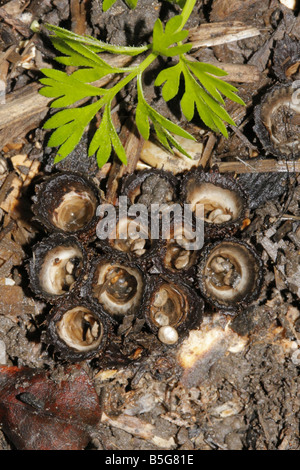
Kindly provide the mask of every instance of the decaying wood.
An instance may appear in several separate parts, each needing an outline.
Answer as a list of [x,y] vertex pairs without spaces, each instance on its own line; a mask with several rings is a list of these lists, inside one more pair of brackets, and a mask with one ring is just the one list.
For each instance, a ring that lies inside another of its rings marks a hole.
[[256,27],[250,26],[238,21],[230,21],[226,22],[206,23],[194,28],[189,29],[189,38],[192,43],[192,50],[201,47],[209,47],[224,44],[257,36],[261,34],[259,30]]
[[41,115],[45,115],[47,111],[47,107],[49,103],[49,99],[44,97],[38,93],[39,85],[37,84],[31,84],[12,93],[6,96],[6,104],[0,108],[0,140],[2,148],[6,143],[15,138],[22,138],[29,130],[38,125],[41,119]]
[[240,64],[234,64],[224,63],[218,62],[216,65],[221,69],[225,71],[228,75],[222,78],[223,80],[231,82],[248,83],[253,83],[261,81],[261,74],[256,65]]
[[290,161],[283,161],[271,159],[261,160],[257,159],[257,160],[252,159],[243,161],[242,160],[236,161],[224,162],[218,163],[219,172],[224,173],[231,172],[239,174],[242,173],[253,173],[276,172],[291,172],[291,173],[300,171],[300,160]]
[[249,61],[249,65],[256,65],[261,72],[263,72],[267,65],[271,52],[274,41],[277,41],[283,38],[286,29],[284,20],[282,21],[276,30],[272,35],[270,39],[268,39],[262,47],[255,52]]
[[280,0],[280,4],[281,3],[288,8],[293,10],[296,9],[297,5],[297,0]]
[[174,148],[174,155],[154,141],[151,140],[145,141],[139,158],[145,163],[153,167],[163,169],[177,174],[190,169],[201,164],[203,153],[204,145],[202,141],[196,142],[176,135],[176,139],[185,150],[190,154],[192,158],[187,157]]

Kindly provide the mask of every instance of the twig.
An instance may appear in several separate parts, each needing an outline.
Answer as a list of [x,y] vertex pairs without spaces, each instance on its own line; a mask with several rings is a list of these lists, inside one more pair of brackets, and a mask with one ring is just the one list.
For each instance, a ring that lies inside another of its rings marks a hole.
[[210,158],[217,139],[215,135],[211,133],[209,136],[202,155],[200,159],[199,160],[199,165],[200,165],[204,168],[206,167],[208,162]]
[[234,161],[226,162],[222,162],[217,164],[220,172],[223,173],[229,172],[238,173],[253,173],[276,172],[300,172],[300,160],[291,161],[273,160],[275,159],[257,160],[252,159],[250,160],[242,161],[238,162]]
[[256,150],[257,152],[257,147],[253,145],[238,127],[230,125],[230,127],[236,134],[244,143],[247,147],[253,150]]

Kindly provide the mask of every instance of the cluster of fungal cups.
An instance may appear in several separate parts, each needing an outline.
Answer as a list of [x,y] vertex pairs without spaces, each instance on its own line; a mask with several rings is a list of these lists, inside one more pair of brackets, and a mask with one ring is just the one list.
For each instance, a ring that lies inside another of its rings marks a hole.
[[[120,341],[120,326],[128,321],[139,320],[145,333],[156,336],[161,343],[167,347],[179,344],[191,329],[200,327],[203,315],[216,308],[226,313],[235,313],[246,307],[258,297],[262,281],[262,263],[254,247],[240,239],[239,232],[247,213],[247,196],[234,178],[223,176],[215,172],[205,172],[200,169],[194,169],[178,177],[161,170],[152,169],[138,172],[123,178],[119,194],[127,197],[128,209],[126,216],[118,214],[116,221],[115,236],[102,240],[97,237],[97,225],[100,221],[97,208],[104,204],[98,188],[87,178],[74,173],[57,173],[47,178],[38,186],[34,197],[33,212],[45,231],[45,237],[34,246],[29,266],[30,285],[36,295],[52,305],[47,319],[46,341],[53,345],[55,351],[63,360],[78,361],[99,357],[114,343]],[[204,247],[192,251],[184,238],[178,239],[175,234],[182,229],[173,218],[167,237],[160,233],[159,239],[151,239],[151,206],[158,202],[167,206],[189,204],[193,212],[193,222],[196,223],[197,205],[201,204],[204,229]],[[137,221],[130,213],[130,206],[141,204],[148,208],[149,223],[130,234],[130,230]],[[108,235],[112,227],[108,225]]]

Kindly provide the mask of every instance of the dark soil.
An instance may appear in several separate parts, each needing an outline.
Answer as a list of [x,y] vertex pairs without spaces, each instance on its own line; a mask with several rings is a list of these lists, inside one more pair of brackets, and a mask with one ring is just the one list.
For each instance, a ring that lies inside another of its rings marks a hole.
[[[79,365],[86,371],[96,390],[104,413],[100,424],[91,430],[88,449],[131,450],[145,449],[198,450],[300,450],[299,439],[300,289],[300,178],[296,171],[253,171],[257,160],[273,161],[274,157],[266,152],[254,130],[253,110],[267,89],[283,79],[275,73],[280,64],[278,48],[286,41],[298,42],[300,38],[300,20],[297,12],[284,7],[279,0],[258,1],[252,0],[204,0],[198,2],[188,24],[189,28],[208,22],[238,21],[259,28],[261,35],[225,44],[195,49],[193,55],[197,60],[231,64],[255,65],[260,80],[234,83],[247,106],[241,109],[240,105],[228,102],[226,107],[235,120],[240,133],[229,127],[229,139],[218,136],[207,168],[226,162],[245,162],[249,169],[237,172],[236,177],[249,193],[250,205],[248,225],[240,237],[254,244],[264,262],[264,284],[259,300],[234,317],[206,310],[198,341],[208,341],[207,350],[198,352],[197,361],[190,368],[184,361],[181,347],[166,350],[155,340],[152,345],[153,353],[131,365],[103,368],[100,361],[87,361]],[[59,375],[63,365],[41,339],[49,306],[36,298],[30,289],[26,268],[33,244],[44,237],[44,233],[32,218],[30,207],[36,181],[42,176],[62,169],[75,170],[88,175],[106,192],[109,173],[99,170],[94,160],[87,157],[88,133],[73,153],[57,166],[53,164],[54,152],[46,146],[48,135],[42,128],[48,109],[20,124],[7,128],[0,125],[0,260],[0,364],[46,370]],[[42,76],[38,70],[44,64],[53,65],[54,52],[47,40],[31,33],[29,26],[34,19],[70,28],[82,28],[79,20],[85,17],[83,34],[90,34],[112,43],[123,45],[144,45],[151,37],[152,25],[159,16],[164,22],[180,9],[168,2],[140,0],[136,10],[132,11],[120,0],[106,13],[102,13],[102,1],[94,0],[81,2],[82,11],[78,13],[79,2],[74,0],[20,1],[0,1],[0,79],[4,82],[7,99],[0,107],[8,106],[10,98],[19,90],[23,93]],[[166,64],[155,64],[145,78],[146,100],[175,122],[179,122],[199,139],[211,135],[197,119],[187,125],[175,101],[167,106],[152,83],[158,69]],[[136,93],[130,86],[120,97],[120,114],[116,124],[119,132],[135,107]],[[34,46],[36,52],[28,67],[24,66],[24,39]],[[12,450],[16,445],[0,429],[0,450]],[[141,331],[136,331],[137,343],[150,342]],[[107,170],[116,171],[117,162]]]

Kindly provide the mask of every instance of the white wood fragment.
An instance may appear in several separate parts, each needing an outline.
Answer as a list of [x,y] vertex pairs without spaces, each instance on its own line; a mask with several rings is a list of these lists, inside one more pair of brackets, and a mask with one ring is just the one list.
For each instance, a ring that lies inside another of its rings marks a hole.
[[297,0],[280,0],[281,5],[282,4],[288,8],[294,10],[296,8],[297,4]]

